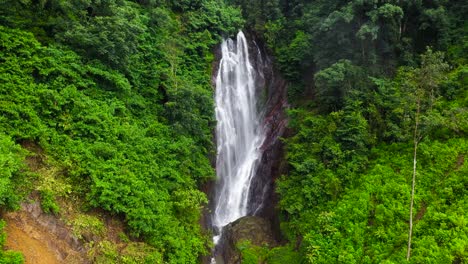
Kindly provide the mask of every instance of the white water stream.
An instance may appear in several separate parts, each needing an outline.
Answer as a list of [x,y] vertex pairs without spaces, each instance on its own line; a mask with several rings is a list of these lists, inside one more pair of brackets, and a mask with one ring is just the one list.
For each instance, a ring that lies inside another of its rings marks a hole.
[[216,245],[222,233],[223,227],[248,213],[249,190],[260,158],[262,154],[260,148],[265,138],[264,132],[261,125],[261,115],[258,109],[255,78],[255,72],[249,60],[248,43],[243,33],[239,31],[236,41],[230,39],[224,40],[221,46],[222,56],[216,80],[216,113],[217,125],[216,129],[217,159],[216,165],[217,177],[215,201],[215,209],[212,216],[212,222],[215,232],[214,242]]

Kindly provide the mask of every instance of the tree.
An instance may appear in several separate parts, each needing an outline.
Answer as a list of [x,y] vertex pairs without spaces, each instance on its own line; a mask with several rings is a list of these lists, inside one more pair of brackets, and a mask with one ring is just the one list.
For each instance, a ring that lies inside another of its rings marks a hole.
[[[442,52],[433,52],[429,47],[426,53],[421,56],[421,66],[413,71],[412,76],[410,80],[412,88],[412,95],[415,108],[413,138],[413,171],[411,189],[409,227],[407,250],[406,260],[409,260],[411,255],[411,248],[413,225],[413,213],[415,190],[417,167],[417,158],[418,144],[427,132],[427,128],[430,128],[431,117],[430,114],[436,99],[438,86],[444,77],[445,73],[448,69],[448,65],[444,61],[444,57]],[[422,119],[424,120],[424,124],[420,124]],[[422,129],[421,125],[426,125]]]

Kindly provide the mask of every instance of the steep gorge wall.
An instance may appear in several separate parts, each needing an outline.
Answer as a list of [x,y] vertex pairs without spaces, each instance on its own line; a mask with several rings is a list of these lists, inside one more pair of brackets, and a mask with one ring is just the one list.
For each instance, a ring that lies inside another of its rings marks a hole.
[[253,65],[257,70],[260,80],[258,89],[261,89],[260,93],[263,97],[263,105],[261,106],[264,116],[264,128],[266,133],[266,137],[262,146],[263,154],[250,190],[251,202],[250,200],[249,214],[262,217],[272,222],[274,227],[277,223],[277,215],[275,208],[278,200],[274,188],[274,181],[285,171],[283,142],[279,139],[284,136],[286,132],[287,118],[285,111],[288,106],[287,97],[287,84],[279,72],[275,69],[273,59],[268,53],[264,45],[259,40],[255,41],[255,36],[251,33],[248,39],[253,39],[251,44],[252,54]]

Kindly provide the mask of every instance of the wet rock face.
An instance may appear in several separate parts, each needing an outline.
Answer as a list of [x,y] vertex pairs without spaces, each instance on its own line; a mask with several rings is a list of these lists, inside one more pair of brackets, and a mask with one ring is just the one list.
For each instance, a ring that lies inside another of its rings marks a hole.
[[247,216],[239,219],[225,227],[224,236],[223,258],[224,264],[236,264],[241,263],[241,256],[236,246],[241,241],[249,240],[252,245],[262,246],[267,244],[270,248],[277,245],[272,232],[270,222],[262,218],[254,216]]
[[[285,170],[283,143],[280,139],[286,133],[287,119],[285,111],[288,106],[287,99],[287,84],[280,74],[274,67],[273,61],[262,44],[252,41],[250,49],[253,61],[253,65],[257,70],[257,76],[260,80],[260,84],[258,88],[263,96],[263,128],[266,133],[266,137],[262,147],[263,153],[249,192],[250,201],[249,206],[248,215],[260,216],[270,221],[273,225],[275,232],[275,237],[279,239],[279,229],[277,217],[276,206],[278,199],[274,190],[274,182]],[[255,36],[249,36],[250,39],[255,39]]]

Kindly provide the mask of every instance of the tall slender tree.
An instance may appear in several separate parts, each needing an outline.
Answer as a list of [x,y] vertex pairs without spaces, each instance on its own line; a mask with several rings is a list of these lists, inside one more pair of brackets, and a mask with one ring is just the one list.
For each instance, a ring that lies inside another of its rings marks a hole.
[[[448,64],[444,62],[444,57],[442,52],[433,52],[429,47],[427,52],[421,56],[421,66],[414,70],[409,81],[413,89],[412,95],[415,106],[413,141],[413,171],[411,189],[409,224],[409,228],[407,250],[406,259],[409,260],[411,256],[411,249],[413,225],[413,214],[415,191],[417,168],[417,156],[418,144],[429,131],[430,127],[432,110],[436,100],[438,86],[448,69]],[[420,123],[423,118],[424,123]]]

